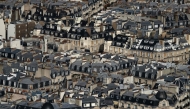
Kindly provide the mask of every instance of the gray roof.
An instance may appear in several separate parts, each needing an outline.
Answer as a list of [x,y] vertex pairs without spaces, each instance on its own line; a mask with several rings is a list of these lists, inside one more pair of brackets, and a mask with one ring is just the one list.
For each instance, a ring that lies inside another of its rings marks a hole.
[[42,107],[43,103],[41,102],[32,102],[34,103],[30,104],[30,107],[34,108],[38,108]]
[[71,108],[80,107],[74,104],[64,103],[62,103],[61,106],[62,109],[66,108],[69,109],[67,108]]
[[97,103],[97,99],[96,101],[95,97],[91,96],[87,96],[89,97],[86,97],[82,99],[82,103]]
[[41,24],[37,23],[35,26],[35,29],[42,29],[43,28]]
[[32,78],[24,78],[20,80],[19,83],[31,85],[30,84],[40,83],[40,81],[36,79],[32,80],[30,79]]
[[84,81],[77,81],[79,82],[74,85],[81,86],[86,86],[87,83]]

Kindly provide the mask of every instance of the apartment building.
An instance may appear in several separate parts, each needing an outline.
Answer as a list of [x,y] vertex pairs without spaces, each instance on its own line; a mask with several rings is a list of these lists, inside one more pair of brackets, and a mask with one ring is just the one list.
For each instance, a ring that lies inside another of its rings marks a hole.
[[35,26],[35,22],[31,21],[14,21],[16,22],[12,22],[12,23],[8,25],[7,34],[7,40],[11,39],[10,38],[10,37],[18,39],[22,39],[22,37],[29,37],[31,32],[31,30],[32,32]]
[[94,28],[88,27],[72,27],[68,33],[67,39],[70,40],[73,46],[73,49],[77,49],[84,48],[90,50],[92,52],[99,52],[100,47],[104,42],[104,38],[98,35],[98,34]]

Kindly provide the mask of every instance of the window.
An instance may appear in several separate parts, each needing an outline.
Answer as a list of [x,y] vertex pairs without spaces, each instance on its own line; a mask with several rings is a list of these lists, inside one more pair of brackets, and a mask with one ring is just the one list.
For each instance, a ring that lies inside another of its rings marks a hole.
[[119,99],[119,96],[118,96],[115,98]]
[[111,98],[115,98],[114,97],[111,93]]
[[135,76],[135,73],[137,72],[133,71],[132,75]]
[[9,81],[9,86],[11,86],[11,81]]
[[151,79],[154,79],[154,74],[152,74],[151,77]]
[[89,67],[88,69],[88,73],[90,73],[91,69]]
[[71,90],[73,86],[71,85],[69,87]]
[[49,81],[49,85],[51,85],[51,81]]
[[136,106],[135,104],[134,109],[137,109],[137,105]]
[[8,57],[8,53],[5,53],[5,57]]
[[24,70],[27,70],[27,66],[23,67],[26,69]]
[[121,29],[123,27],[121,25],[117,25],[117,29]]
[[16,87],[16,82],[14,82],[14,87]]
[[65,73],[66,77],[67,76],[69,75],[67,70]]
[[28,70],[30,70],[30,67],[28,67]]
[[167,106],[165,105],[167,104],[163,103],[163,107]]
[[148,78],[148,73],[146,73],[145,76],[145,78]]
[[130,104],[128,104],[128,108],[130,108]]
[[45,86],[45,82],[43,82],[43,86]]
[[40,88],[40,83],[38,83],[38,88]]
[[141,83],[141,79],[139,79],[139,83]]
[[13,59],[14,58],[14,54],[11,54],[11,58]]
[[20,84],[20,88],[22,88],[22,84]]
[[142,72],[139,72],[139,77],[142,77]]
[[35,68],[33,66],[33,71],[35,71]]

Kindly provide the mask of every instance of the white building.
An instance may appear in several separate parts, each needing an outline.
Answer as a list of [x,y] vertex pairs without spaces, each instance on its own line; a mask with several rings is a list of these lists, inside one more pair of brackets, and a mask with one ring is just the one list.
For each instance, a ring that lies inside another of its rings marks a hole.
[[16,25],[14,24],[10,24],[8,25],[7,34],[7,39],[9,39],[11,37],[16,38],[16,31],[15,33],[16,28],[15,30]]
[[4,40],[6,38],[5,31],[5,27],[4,20],[2,19],[0,19],[0,23],[1,27],[0,34]]

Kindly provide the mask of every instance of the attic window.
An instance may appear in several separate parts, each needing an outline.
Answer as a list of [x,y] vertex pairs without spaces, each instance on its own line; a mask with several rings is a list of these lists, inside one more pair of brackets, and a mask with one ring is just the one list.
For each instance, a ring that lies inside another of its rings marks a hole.
[[11,81],[9,81],[9,86],[11,86]]
[[5,57],[8,57],[8,53],[5,53]]
[[51,26],[47,25],[46,24],[46,28],[49,28]]
[[151,77],[151,79],[154,79],[154,74],[152,74]]
[[33,68],[33,71],[35,71],[35,68]]
[[55,33],[55,36],[58,36],[58,33]]
[[79,29],[76,31],[79,33],[82,31]]
[[11,54],[11,58],[13,59],[14,58],[14,54]]
[[148,78],[148,73],[146,73],[145,76],[145,78]]
[[66,72],[65,70],[65,75],[68,76],[69,75],[67,70]]
[[14,87],[16,87],[16,82],[14,82]]
[[142,77],[142,72],[139,72],[139,77]]

